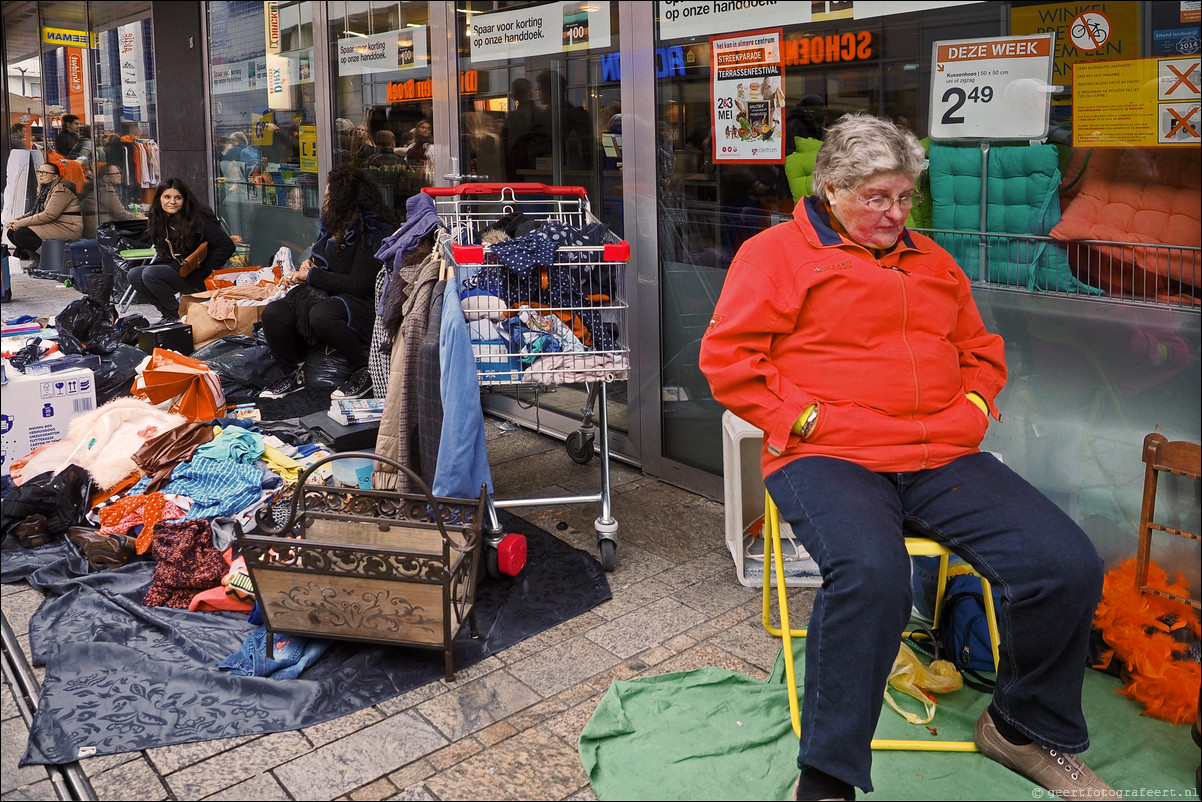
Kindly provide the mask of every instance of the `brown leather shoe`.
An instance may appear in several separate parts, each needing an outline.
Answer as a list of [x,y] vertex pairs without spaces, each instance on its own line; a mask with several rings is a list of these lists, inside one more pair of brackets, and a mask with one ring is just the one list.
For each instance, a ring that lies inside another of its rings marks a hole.
[[68,538],[91,565],[99,569],[116,567],[126,564],[136,556],[134,539],[121,534],[103,534],[97,529],[79,526],[71,526],[67,531]]
[[27,517],[16,526],[14,533],[23,547],[28,548],[35,548],[50,542],[52,536],[48,529],[46,516],[39,514],[35,514]]

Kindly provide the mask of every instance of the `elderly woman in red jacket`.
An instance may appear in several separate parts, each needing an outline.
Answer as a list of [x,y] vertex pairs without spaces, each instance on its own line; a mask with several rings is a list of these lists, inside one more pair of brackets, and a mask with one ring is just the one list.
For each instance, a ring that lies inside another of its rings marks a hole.
[[58,238],[72,240],[78,240],[83,235],[83,217],[79,199],[73,186],[61,177],[59,167],[47,161],[37,168],[38,191],[31,212],[10,222],[8,236],[16,248],[15,255],[19,258],[36,258],[44,240]]
[[752,237],[736,255],[702,344],[700,364],[718,401],[765,432],[761,466],[772,498],[822,573],[808,629],[796,799],[853,799],[855,786],[870,791],[871,741],[882,705],[884,687],[912,607],[909,561],[903,531],[911,529],[946,545],[977,568],[1000,592],[1001,651],[995,693],[976,727],[975,740],[982,753],[1058,794],[1105,797],[1115,792],[1074,756],[1089,744],[1080,698],[1092,617],[1102,586],[1102,563],[1087,535],[1048,498],[980,447],[991,418],[1002,419],[994,402],[1006,379],[1003,341],[984,326],[965,275],[945,249],[903,225],[910,208],[921,199],[914,185],[925,166],[924,152],[913,134],[882,118],[848,114],[828,129],[814,172],[815,194],[800,201],[791,220]]

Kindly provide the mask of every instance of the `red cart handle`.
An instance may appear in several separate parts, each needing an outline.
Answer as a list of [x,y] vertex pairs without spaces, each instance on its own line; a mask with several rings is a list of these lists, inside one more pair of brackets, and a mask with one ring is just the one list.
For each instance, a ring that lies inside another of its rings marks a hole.
[[539,194],[575,196],[586,200],[587,196],[585,188],[578,186],[551,186],[540,183],[473,183],[447,187],[423,187],[422,192],[432,196],[487,195],[499,195],[508,189],[516,194]]

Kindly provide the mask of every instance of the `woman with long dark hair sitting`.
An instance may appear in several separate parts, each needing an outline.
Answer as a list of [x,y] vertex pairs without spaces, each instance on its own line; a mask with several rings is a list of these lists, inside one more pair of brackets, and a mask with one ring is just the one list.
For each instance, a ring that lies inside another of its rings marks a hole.
[[368,369],[368,350],[375,318],[374,286],[382,264],[375,256],[384,239],[398,227],[393,210],[386,206],[373,179],[363,170],[351,165],[340,165],[329,172],[318,238],[311,248],[311,256],[302,262],[297,271],[284,276],[281,283],[291,288],[283,299],[267,304],[262,315],[263,331],[272,354],[286,375],[259,395],[264,398],[280,398],[306,387],[303,366],[306,349],[321,342],[345,357],[353,370],[350,377],[335,393],[341,398],[364,397],[373,387]]
[[163,316],[162,323],[179,320],[179,304],[176,294],[188,294],[205,291],[204,279],[226,263],[236,250],[235,243],[221,226],[213,210],[197,198],[182,180],[172,177],[157,187],[148,214],[148,234],[156,251],[155,262],[130,269],[128,276],[130,284],[144,297],[150,300]]

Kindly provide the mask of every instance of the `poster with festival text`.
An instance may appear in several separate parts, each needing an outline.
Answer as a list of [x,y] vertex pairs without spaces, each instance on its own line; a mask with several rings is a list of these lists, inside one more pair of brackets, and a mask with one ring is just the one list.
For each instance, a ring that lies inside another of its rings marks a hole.
[[735,35],[710,38],[711,57],[714,163],[784,163],[784,94],[782,48],[782,29],[745,32]]

